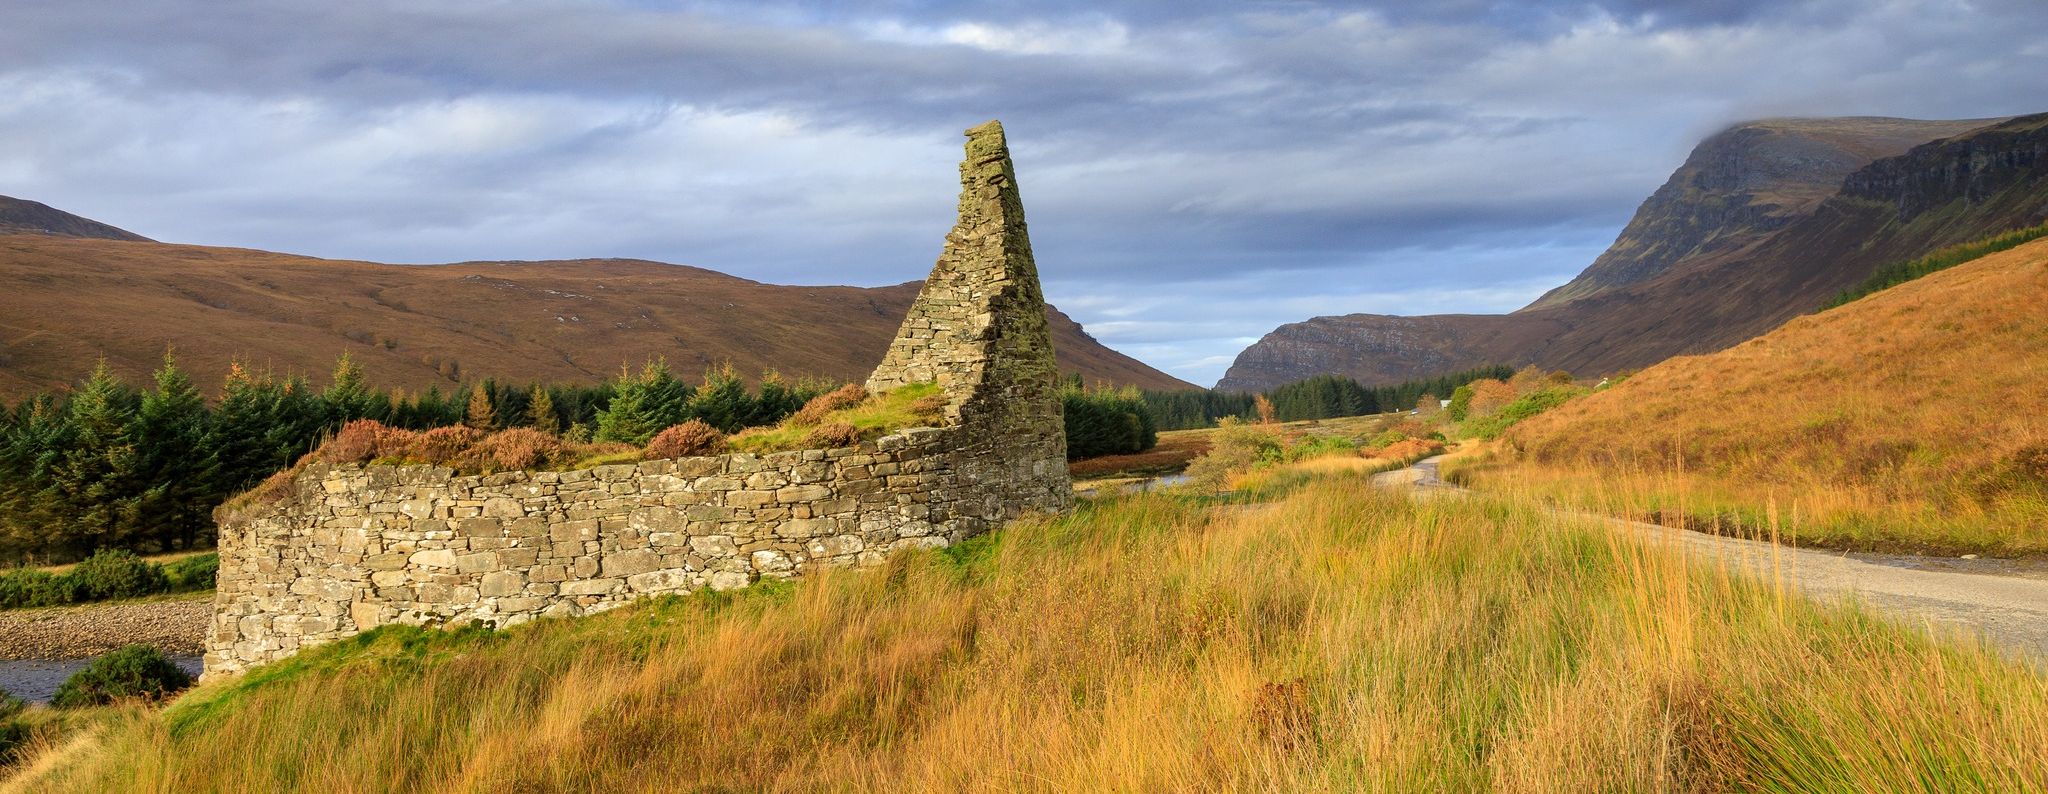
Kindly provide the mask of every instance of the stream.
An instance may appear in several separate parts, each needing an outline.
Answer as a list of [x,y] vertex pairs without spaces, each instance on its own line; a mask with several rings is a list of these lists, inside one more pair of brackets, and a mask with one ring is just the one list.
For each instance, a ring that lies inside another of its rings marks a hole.
[[[0,688],[14,696],[33,703],[47,703],[67,678],[93,661],[92,657],[59,660],[0,660]],[[203,671],[203,659],[198,656],[173,656],[169,659],[195,678]]]

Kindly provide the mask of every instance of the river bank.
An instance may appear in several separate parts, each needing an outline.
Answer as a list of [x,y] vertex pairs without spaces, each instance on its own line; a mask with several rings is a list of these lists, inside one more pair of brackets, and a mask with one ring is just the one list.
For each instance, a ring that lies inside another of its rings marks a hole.
[[0,660],[62,660],[96,656],[129,644],[148,644],[172,656],[197,656],[203,653],[203,638],[212,613],[212,593],[197,593],[154,600],[53,608],[0,611]]

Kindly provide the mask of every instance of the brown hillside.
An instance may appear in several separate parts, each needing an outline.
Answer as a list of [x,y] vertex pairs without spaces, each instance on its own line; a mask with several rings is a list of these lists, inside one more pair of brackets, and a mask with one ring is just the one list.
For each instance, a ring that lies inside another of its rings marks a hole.
[[116,240],[145,241],[149,239],[125,230],[65,212],[38,202],[4,196],[0,196],[0,234],[34,234]]
[[[415,389],[479,378],[591,382],[617,373],[621,365],[663,356],[683,375],[725,360],[750,376],[772,368],[786,375],[856,380],[877,363],[919,289],[916,282],[881,288],[783,286],[763,284],[698,268],[632,260],[584,260],[407,266],[320,259],[252,250],[25,235],[0,235],[0,395],[13,400],[28,392],[65,386],[82,376],[100,356],[134,382],[155,367],[166,345],[174,348],[182,365],[210,382],[238,355],[258,366],[324,375],[339,354],[352,353],[375,383]],[[1161,389],[1193,387],[1099,344],[1062,313],[1048,306],[1060,367],[1097,381]]]
[[1623,383],[1529,420],[1512,429],[1506,439],[1526,463],[1580,472],[1579,481],[1610,487],[1628,473],[1657,473],[1664,491],[1684,484],[1704,501],[1718,500],[1760,512],[1773,501],[1791,515],[1802,506],[1813,531],[1851,545],[1956,547],[2003,552],[2048,552],[2048,239],[1958,266],[1819,314],[1799,318],[1768,334],[1711,355],[1675,358],[1640,372]]
[[[1640,210],[1609,251],[1577,278],[1525,309],[1506,315],[1387,316],[1360,314],[1319,318],[1282,326],[1240,354],[1219,387],[1259,388],[1329,371],[1376,383],[1433,375],[1488,363],[1539,365],[1589,375],[1647,366],[1672,355],[1710,352],[1755,336],[1807,311],[1886,264],[2042,221],[2048,212],[2048,115],[2034,115],[1956,132],[1984,122],[1924,122],[1893,119],[1781,120],[1743,125],[1709,139]],[[1913,135],[1949,136],[1907,149]]]

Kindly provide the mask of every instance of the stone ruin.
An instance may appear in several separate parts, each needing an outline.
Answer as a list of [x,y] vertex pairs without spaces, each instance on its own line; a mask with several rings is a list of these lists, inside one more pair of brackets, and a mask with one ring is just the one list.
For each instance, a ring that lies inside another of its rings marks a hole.
[[938,382],[948,399],[944,426],[905,430],[855,447],[648,461],[572,471],[517,471],[467,477],[430,465],[312,465],[296,476],[282,503],[220,527],[218,591],[204,659],[209,678],[289,656],[300,649],[391,623],[516,625],[536,618],[591,614],[649,595],[746,586],[760,577],[790,577],[816,565],[875,565],[897,550],[943,546],[976,535],[1030,511],[1062,511],[1072,504],[1056,368],[1022,207],[1002,128],[993,121],[968,130],[957,225],[884,359],[866,382],[872,392],[923,382]]

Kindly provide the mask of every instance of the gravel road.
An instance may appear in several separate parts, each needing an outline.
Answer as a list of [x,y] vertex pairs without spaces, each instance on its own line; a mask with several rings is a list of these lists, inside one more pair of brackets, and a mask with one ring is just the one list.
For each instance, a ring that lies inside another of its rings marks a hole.
[[[1776,571],[1809,595],[1824,599],[1854,596],[1873,607],[1916,623],[1930,621],[1978,632],[1999,645],[2031,654],[2036,660],[2048,660],[2048,581],[2030,566],[2015,566],[2012,562],[1847,553],[1795,548],[1705,534],[1651,524],[1587,515],[1656,540],[1683,546],[1689,553],[1717,558],[1767,577]],[[1453,495],[1463,490],[1438,478],[1439,457],[1374,477],[1374,485]]]
[[38,659],[51,660],[96,656],[128,644],[139,643],[151,645],[172,656],[193,656],[201,654],[203,637],[212,614],[212,594],[196,594],[192,597],[140,602],[90,605],[56,608],[0,611],[0,660]]

